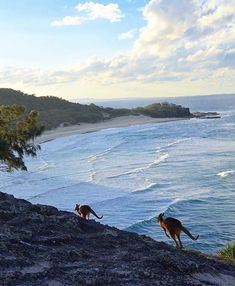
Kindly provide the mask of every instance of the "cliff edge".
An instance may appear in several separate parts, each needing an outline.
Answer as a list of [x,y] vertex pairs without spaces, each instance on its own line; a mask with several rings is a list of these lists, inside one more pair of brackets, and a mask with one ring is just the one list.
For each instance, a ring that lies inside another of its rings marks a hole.
[[196,253],[177,249],[162,242],[157,242],[150,238],[103,225],[92,220],[86,221],[71,212],[59,211],[54,207],[42,205],[34,205],[24,200],[15,198],[11,195],[0,192],[0,286],[66,286],[70,285],[117,286],[174,285],[174,286],[195,285],[235,285],[235,265]]

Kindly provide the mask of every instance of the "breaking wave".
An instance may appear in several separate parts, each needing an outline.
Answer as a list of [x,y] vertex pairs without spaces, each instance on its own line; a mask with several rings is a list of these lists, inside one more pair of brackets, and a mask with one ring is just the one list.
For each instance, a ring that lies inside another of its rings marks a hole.
[[120,143],[108,148],[105,150],[99,153],[92,155],[88,157],[87,158],[88,162],[92,162],[98,159],[103,157],[103,156],[108,154],[123,144],[125,142],[122,142]]
[[107,177],[110,179],[115,178],[116,178],[124,176],[126,176],[141,172],[146,170],[154,166],[158,165],[162,162],[166,160],[169,156],[169,154],[165,153],[167,154],[164,154],[154,161],[149,164],[146,165],[142,167],[134,169],[133,170],[122,173],[115,175]]
[[223,171],[218,173],[217,175],[223,178],[227,177],[231,175],[235,175],[235,170],[229,170],[227,171]]
[[137,189],[132,192],[133,194],[137,194],[149,192],[153,190],[154,188],[155,187],[159,185],[158,183],[150,183],[150,184],[143,188]]

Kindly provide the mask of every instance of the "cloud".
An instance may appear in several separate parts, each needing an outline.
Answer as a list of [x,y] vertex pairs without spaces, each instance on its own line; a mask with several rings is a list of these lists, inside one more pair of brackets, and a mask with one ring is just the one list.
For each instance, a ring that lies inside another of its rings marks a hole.
[[121,20],[124,16],[124,15],[119,8],[119,5],[115,3],[103,4],[92,2],[86,2],[82,4],[81,3],[76,6],[75,8],[80,15],[78,16],[67,16],[61,19],[52,21],[51,24],[53,26],[70,26],[79,25],[83,23],[83,22],[92,21],[99,19],[105,19],[112,23],[121,21]]
[[[235,0],[150,0],[141,11],[145,22],[144,26],[140,29],[138,37],[129,51],[112,57],[102,58],[91,58],[79,63],[75,66],[58,70],[45,70],[23,69],[16,67],[11,67],[0,70],[0,82],[11,81],[19,81],[26,84],[37,85],[60,84],[75,82],[95,83],[103,85],[110,85],[124,83],[144,84],[146,86],[150,84],[161,83],[181,82],[188,85],[207,81],[208,82],[220,81],[229,84],[235,74],[235,17],[230,15],[235,12]],[[67,17],[63,24],[67,23],[76,25],[84,21],[83,16],[87,19],[94,20],[102,17],[110,21],[117,21],[121,19],[121,13],[117,5],[112,3],[105,5],[92,2],[77,5],[76,9],[81,15],[74,21],[73,17]],[[135,30],[131,30],[118,36],[120,40],[129,39],[133,37]],[[116,15],[113,11],[119,11]],[[101,11],[105,11],[102,15]]]
[[194,23],[195,19],[193,12],[193,6],[190,0],[180,0],[180,4],[178,0],[167,0],[163,1],[157,0],[152,0],[143,8],[143,15],[146,21],[147,21],[147,25],[140,30],[140,37],[136,42],[134,48],[135,52],[139,55],[144,54],[150,54],[162,58],[166,58],[176,51],[178,47],[179,42],[182,38],[189,27]]
[[75,7],[78,12],[83,12],[83,11],[87,13],[87,19],[91,20],[102,19],[106,19],[111,22],[119,22],[124,16],[120,9],[119,8],[118,4],[112,3],[107,4],[103,4],[91,2],[85,2],[87,3],[79,4]]
[[[235,69],[235,58],[234,54],[235,44],[235,17],[230,16],[235,12],[235,2],[232,0],[180,0],[150,0],[143,9],[142,13],[146,23],[139,31],[139,36],[134,43],[133,47],[128,53],[119,55],[109,59],[97,59],[86,65],[86,68],[80,69],[79,74],[82,78],[90,77],[94,80],[102,78],[102,82],[109,84],[121,82],[140,82],[144,83],[180,81],[191,81],[208,79],[209,80],[219,76],[223,77],[228,76],[229,71],[233,74],[232,70]],[[133,37],[134,29],[118,36],[120,40],[128,39]],[[96,62],[100,68],[97,70]]]
[[118,37],[119,40],[126,40],[134,38],[134,34],[136,30],[134,29],[132,30],[131,30],[127,32],[121,33]]
[[[175,74],[181,75],[182,80],[195,78],[203,78],[205,75],[211,79],[218,68],[226,66],[235,69],[234,57],[230,50],[235,48],[235,2],[232,0],[184,0],[180,1],[174,0],[152,0],[143,8],[143,15],[146,21],[146,25],[141,28],[139,37],[135,42],[132,54],[140,58],[148,55],[153,57],[153,64],[155,62],[163,64],[170,75]],[[160,79],[160,75],[156,79]]]
[[200,18],[198,20],[199,26],[203,28],[204,27],[210,27],[214,25],[222,24],[231,18],[233,18],[235,13],[235,5],[223,4],[225,5],[218,5],[217,8],[215,4],[214,9],[204,15]]
[[55,20],[51,22],[51,25],[54,26],[74,26],[79,25],[84,21],[81,17],[75,16],[74,17],[70,16],[67,16],[65,17],[60,20]]
[[208,60],[213,58],[216,59],[218,55],[222,54],[223,52],[223,50],[217,49],[213,47],[210,47],[210,48],[203,50],[205,49],[200,49],[195,52],[196,53],[191,54],[186,57],[186,60],[190,62],[200,62]]

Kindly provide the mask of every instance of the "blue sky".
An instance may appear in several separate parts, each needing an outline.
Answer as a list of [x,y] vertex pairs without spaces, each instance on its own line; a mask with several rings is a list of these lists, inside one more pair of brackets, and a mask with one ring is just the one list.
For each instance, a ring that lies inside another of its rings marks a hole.
[[[6,40],[2,42],[0,49],[2,57],[1,62],[7,65],[11,64],[13,65],[18,64],[28,66],[37,65],[37,67],[45,67],[71,65],[78,61],[91,56],[99,56],[97,57],[111,56],[131,48],[131,41],[119,41],[117,36],[121,33],[143,25],[143,20],[140,12],[137,11],[138,7],[142,7],[144,1],[116,1],[127,18],[124,23],[114,23],[111,25],[106,21],[101,19],[76,26],[55,27],[51,25],[52,20],[61,19],[67,15],[74,16],[78,14],[75,8],[79,3],[86,3],[86,1],[46,0],[9,0],[7,1],[0,1],[0,8],[1,38]],[[100,3],[110,3],[107,1],[100,1]]]
[[0,52],[0,86],[16,88],[26,92],[38,95],[54,95],[68,99],[89,97],[98,98],[108,98],[168,96],[220,93],[234,93],[235,71],[235,0],[161,0],[85,1],[63,0],[0,0],[0,35],[1,39]]

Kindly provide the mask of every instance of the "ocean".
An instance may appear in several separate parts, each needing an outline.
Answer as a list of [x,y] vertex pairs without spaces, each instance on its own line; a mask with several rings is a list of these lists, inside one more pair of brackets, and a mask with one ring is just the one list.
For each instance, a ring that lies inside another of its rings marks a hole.
[[[91,205],[98,215],[103,215],[102,223],[117,227],[125,230],[147,235],[157,240],[173,244],[173,241],[166,237],[156,220],[156,216],[161,212],[178,219],[188,228],[193,235],[200,235],[198,241],[193,241],[183,233],[181,238],[185,247],[208,253],[215,253],[227,243],[235,240],[235,96],[218,95],[213,97],[197,97],[172,99],[171,101],[189,107],[194,111],[219,111],[222,119],[194,119],[163,123],[141,125],[124,128],[116,128],[103,130],[96,132],[59,138],[41,145],[42,149],[36,158],[26,158],[29,172],[0,173],[1,185],[1,191],[26,199],[33,203],[48,204],[53,205],[62,210],[73,211],[76,203]],[[134,106],[139,104],[136,102],[128,103]]]

